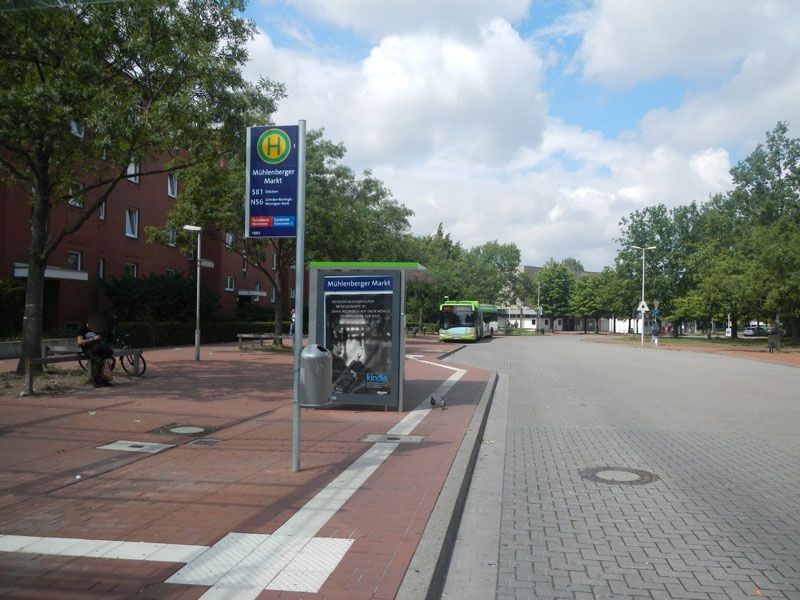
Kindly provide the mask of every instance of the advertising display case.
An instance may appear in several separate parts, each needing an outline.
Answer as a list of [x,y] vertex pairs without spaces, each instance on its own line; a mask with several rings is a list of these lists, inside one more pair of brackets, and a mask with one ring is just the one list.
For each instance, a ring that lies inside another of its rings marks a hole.
[[317,344],[331,351],[333,360],[331,387],[331,402],[340,405],[369,405],[404,410],[402,400],[405,353],[405,289],[408,272],[426,273],[424,267],[415,263],[311,263],[309,327],[309,344]]

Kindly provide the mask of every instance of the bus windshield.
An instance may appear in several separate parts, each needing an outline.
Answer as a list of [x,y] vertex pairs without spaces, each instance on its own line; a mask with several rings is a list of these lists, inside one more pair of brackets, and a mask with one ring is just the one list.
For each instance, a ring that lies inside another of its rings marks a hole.
[[475,327],[475,311],[471,307],[465,306],[449,306],[444,308],[440,314],[440,321],[439,323],[440,329],[448,329],[456,327]]

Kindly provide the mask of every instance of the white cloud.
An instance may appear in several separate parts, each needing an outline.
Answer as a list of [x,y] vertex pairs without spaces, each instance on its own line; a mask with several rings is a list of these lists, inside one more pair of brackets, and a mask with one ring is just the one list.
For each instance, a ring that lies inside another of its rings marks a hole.
[[434,172],[421,168],[379,169],[376,173],[416,214],[412,221],[415,231],[430,234],[441,221],[454,238],[471,247],[493,239],[514,243],[520,248],[525,264],[541,264],[550,258],[577,257],[587,269],[599,270],[612,263],[616,253],[613,241],[619,234],[619,219],[634,211],[659,202],[671,207],[697,200],[701,202],[727,185],[728,157],[723,149],[708,148],[692,155],[682,155],[666,147],[649,148],[637,142],[605,140],[598,134],[554,121],[547,126],[540,147],[521,152],[514,162],[514,171],[468,172],[446,169]]
[[643,81],[665,76],[717,79],[735,73],[748,58],[761,52],[776,54],[784,50],[797,52],[796,34],[800,20],[800,12],[796,0],[726,0],[722,2],[679,0],[644,2],[633,0],[599,0],[588,13],[587,28],[576,57],[586,78],[611,86],[627,86]]
[[318,20],[366,34],[376,39],[393,34],[417,33],[421,31],[474,32],[476,27],[499,17],[514,23],[526,14],[531,0],[434,0],[380,0],[290,0],[291,4],[303,13]]
[[715,145],[733,145],[742,152],[749,153],[756,144],[763,141],[765,132],[772,129],[778,121],[789,121],[796,131],[800,123],[800,62],[800,56],[796,54],[771,61],[751,59],[737,76],[724,86],[687,98],[681,106],[673,110],[660,109],[649,112],[641,122],[641,129],[645,139],[667,141],[676,147],[686,150],[694,149],[704,144]]
[[570,36],[582,26],[587,31],[576,62],[586,77],[608,85],[626,85],[667,75],[712,78],[677,108],[650,110],[637,130],[615,139],[548,117],[548,99],[542,90],[545,66],[541,56],[549,50],[528,44],[510,24],[527,7],[527,1],[443,3],[452,13],[453,27],[448,29],[439,3],[399,5],[350,0],[328,4],[320,0],[297,5],[317,18],[379,36],[368,55],[357,61],[335,60],[317,50],[291,51],[275,47],[265,33],[251,43],[250,77],[260,74],[285,83],[290,98],[282,102],[275,120],[290,123],[304,117],[310,128],[325,128],[328,139],[344,142],[349,151],[345,161],[357,171],[371,167],[400,201],[416,212],[411,223],[416,234],[430,234],[441,221],[454,238],[469,247],[494,239],[517,244],[526,264],[541,264],[551,257],[575,256],[593,271],[613,263],[620,218],[656,202],[672,206],[705,199],[729,186],[730,155],[725,145],[744,140],[748,152],[779,119],[799,117],[795,99],[800,95],[797,49],[785,46],[786,25],[778,24],[774,40],[763,42],[765,27],[773,25],[778,2],[728,4],[716,26],[708,3],[599,1],[591,10],[566,16],[560,26]]
[[251,46],[251,74],[266,73],[286,84],[290,99],[279,108],[278,117],[291,121],[306,117],[309,128],[325,127],[330,137],[345,141],[349,151],[349,159],[358,165],[375,167],[383,161],[415,163],[459,162],[462,166],[499,164],[504,162],[524,144],[536,144],[541,136],[547,109],[546,99],[540,89],[543,64],[536,53],[507,22],[497,19],[483,26],[477,39],[469,41],[426,33],[384,38],[361,64],[346,64],[276,49],[264,33]]

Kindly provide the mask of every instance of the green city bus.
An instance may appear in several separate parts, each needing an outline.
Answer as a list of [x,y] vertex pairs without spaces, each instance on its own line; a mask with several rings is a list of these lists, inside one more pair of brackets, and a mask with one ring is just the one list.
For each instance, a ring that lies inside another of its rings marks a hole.
[[475,341],[484,337],[492,337],[498,328],[498,312],[495,306],[487,304],[482,304],[476,301],[448,301],[439,306],[439,340],[444,341]]

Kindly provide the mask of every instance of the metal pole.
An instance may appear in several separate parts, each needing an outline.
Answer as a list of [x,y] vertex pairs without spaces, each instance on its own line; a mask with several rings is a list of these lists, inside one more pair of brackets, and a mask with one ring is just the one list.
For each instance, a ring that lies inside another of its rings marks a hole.
[[200,361],[200,287],[201,265],[201,244],[202,230],[197,232],[197,257],[196,261],[197,265],[196,272],[197,283],[196,288],[196,317],[195,340],[195,348],[194,357],[195,361]]
[[[642,251],[642,279],[641,306],[644,306],[645,275],[645,249],[643,246]],[[641,317],[641,345],[644,346],[644,310],[640,311]]]
[[298,179],[297,202],[297,226],[295,272],[295,315],[296,319],[294,341],[294,364],[292,422],[292,472],[300,472],[300,445],[301,437],[300,420],[301,414],[299,402],[300,368],[300,357],[302,348],[304,303],[304,240],[305,218],[305,173],[306,151],[306,120],[298,120]]
[[540,282],[537,282],[537,322],[536,333],[539,334],[542,326],[541,321],[542,313],[540,299]]

